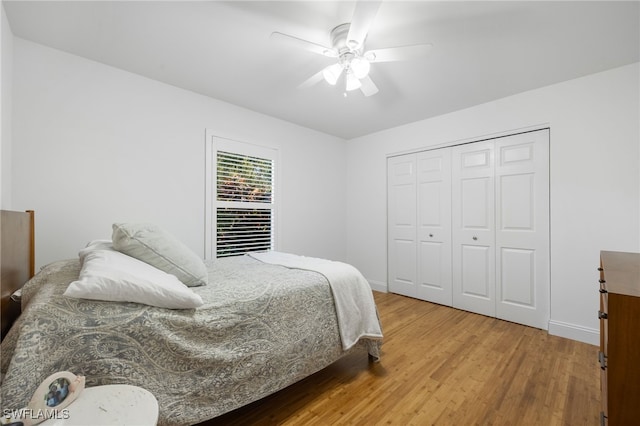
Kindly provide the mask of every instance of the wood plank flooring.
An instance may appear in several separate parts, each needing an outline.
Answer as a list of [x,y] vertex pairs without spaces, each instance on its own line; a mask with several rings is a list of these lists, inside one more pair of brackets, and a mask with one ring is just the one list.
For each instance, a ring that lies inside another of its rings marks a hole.
[[385,337],[381,363],[369,363],[365,352],[354,353],[310,377],[266,398],[205,423],[209,426],[226,425],[538,425],[598,425],[600,408],[599,368],[597,362],[598,347],[550,335],[545,331],[397,295],[374,292]]

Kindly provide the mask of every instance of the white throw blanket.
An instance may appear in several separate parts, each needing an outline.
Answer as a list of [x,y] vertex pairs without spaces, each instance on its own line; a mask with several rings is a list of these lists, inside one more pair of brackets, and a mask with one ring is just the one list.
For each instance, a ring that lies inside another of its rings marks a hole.
[[363,337],[375,339],[379,339],[383,337],[371,289],[367,281],[357,269],[351,265],[345,263],[272,251],[260,253],[249,253],[250,256],[265,263],[280,265],[288,268],[312,271],[322,274],[328,280],[333,296],[337,314],[337,320],[341,337],[343,349],[348,350]]

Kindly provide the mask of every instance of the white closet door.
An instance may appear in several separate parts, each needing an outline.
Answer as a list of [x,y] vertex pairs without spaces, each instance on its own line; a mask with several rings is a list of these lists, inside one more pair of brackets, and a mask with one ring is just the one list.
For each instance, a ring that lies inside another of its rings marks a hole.
[[452,262],[453,268],[453,306],[462,309],[490,316],[495,316],[495,260],[494,141],[474,143],[452,147],[452,226],[453,248]]
[[548,329],[549,307],[549,163],[548,156],[549,130],[533,132],[496,139],[496,165],[495,169],[496,191],[496,317],[503,319],[543,329]]
[[388,258],[388,281],[389,291],[395,293],[417,298],[416,242],[416,154],[388,158],[388,166]]
[[417,228],[417,276],[418,280],[417,293],[417,298],[450,306],[452,305],[451,250],[451,150],[446,148],[417,153],[417,197],[418,201]]

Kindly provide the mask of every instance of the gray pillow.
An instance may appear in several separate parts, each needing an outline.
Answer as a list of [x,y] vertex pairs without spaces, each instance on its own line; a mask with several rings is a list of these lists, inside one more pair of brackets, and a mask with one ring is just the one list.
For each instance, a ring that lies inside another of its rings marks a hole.
[[174,237],[156,225],[143,223],[114,223],[112,237],[114,249],[151,265],[169,274],[175,275],[184,284],[191,287],[204,285],[208,284],[208,275],[206,267],[201,259],[185,245]]

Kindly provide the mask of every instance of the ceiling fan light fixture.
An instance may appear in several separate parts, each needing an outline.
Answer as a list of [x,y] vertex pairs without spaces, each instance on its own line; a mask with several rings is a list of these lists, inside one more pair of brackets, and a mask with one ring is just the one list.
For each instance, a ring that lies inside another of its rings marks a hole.
[[361,87],[361,83],[359,79],[355,76],[353,72],[348,72],[346,76],[346,91],[352,91],[360,88]]
[[350,68],[355,76],[359,79],[366,77],[369,73],[370,69],[370,62],[366,59],[362,57],[357,57],[352,60],[350,64]]
[[343,71],[343,66],[339,63],[337,63],[332,65],[325,68],[322,73],[325,81],[331,85],[336,85],[338,79]]

